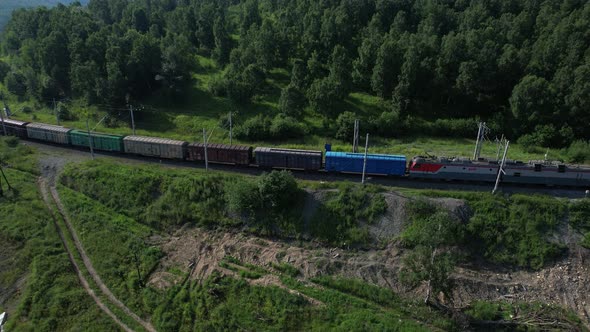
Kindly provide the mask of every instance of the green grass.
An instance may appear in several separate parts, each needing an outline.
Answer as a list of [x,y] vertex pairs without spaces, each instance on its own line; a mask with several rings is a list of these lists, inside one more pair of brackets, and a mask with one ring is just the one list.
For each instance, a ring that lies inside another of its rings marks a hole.
[[[534,330],[538,329],[557,330],[576,330],[585,331],[587,330],[580,319],[573,312],[554,305],[550,305],[543,303],[523,303],[519,302],[515,303],[503,301],[490,302],[484,301],[476,301],[467,308],[465,312],[473,321],[494,321],[515,322],[521,324],[517,330]],[[499,324],[495,326],[496,330],[505,331],[515,330],[515,326]]]
[[[79,193],[62,186],[59,190],[61,199],[66,208],[71,221],[86,251],[102,279],[115,295],[134,311],[138,313],[148,313],[152,310],[142,301],[142,291],[149,275],[157,265],[161,256],[160,248],[146,245],[146,238],[154,233],[152,229],[136,222],[130,218],[114,213],[104,206]],[[138,277],[138,267],[140,275]]]
[[[23,148],[6,146],[5,139],[0,139],[0,152],[7,158],[3,161],[14,166],[4,170],[8,179],[16,191],[5,193],[5,197],[0,197],[0,263],[0,288],[7,289],[15,286],[24,277],[24,282],[18,291],[8,301],[2,304],[3,309],[10,309],[7,331],[32,331],[83,330],[115,331],[119,328],[114,325],[109,317],[102,313],[83,289],[70,263],[49,215],[41,199],[36,184],[36,174],[21,171],[17,168],[27,169],[33,164],[35,157],[31,150],[24,158],[16,153]],[[21,165],[17,160],[24,161]]]

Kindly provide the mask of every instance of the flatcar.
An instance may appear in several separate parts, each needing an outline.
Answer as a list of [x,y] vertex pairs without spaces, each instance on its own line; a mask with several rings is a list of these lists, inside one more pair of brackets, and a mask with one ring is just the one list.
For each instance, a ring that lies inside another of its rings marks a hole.
[[495,182],[499,168],[498,162],[493,160],[483,160],[473,161],[468,159],[456,158],[449,158],[441,157],[437,158],[416,156],[412,159],[408,167],[409,177],[416,178],[437,179],[450,181],[455,180]]
[[406,172],[406,157],[399,155],[367,154],[366,159],[366,166],[363,165],[365,158],[364,154],[360,153],[350,153],[344,152],[328,151],[325,155],[325,170],[331,172],[354,173],[362,173],[364,167],[365,169],[366,174],[403,176]]

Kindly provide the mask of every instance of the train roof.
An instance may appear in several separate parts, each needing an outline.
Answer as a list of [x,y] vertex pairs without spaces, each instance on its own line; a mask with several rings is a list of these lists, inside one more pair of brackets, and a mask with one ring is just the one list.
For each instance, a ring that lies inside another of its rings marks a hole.
[[[206,148],[219,149],[237,151],[247,151],[251,149],[253,148],[251,146],[239,145],[231,145],[219,143],[208,143]],[[187,146],[192,147],[204,147],[205,144],[201,142],[193,142],[195,143],[191,143]]]
[[[339,151],[326,151],[326,157],[336,157],[352,159],[364,159],[364,153],[337,152]],[[398,155],[376,154],[367,154],[367,159],[376,160],[402,161],[406,162],[406,156],[402,155]]]
[[303,155],[312,155],[317,156],[317,155],[321,156],[322,155],[322,151],[316,150],[310,150],[288,149],[281,148],[263,147],[256,147],[254,150],[255,153],[259,152],[268,153],[296,154]]
[[21,126],[28,124],[29,122],[22,121],[18,120],[9,119],[5,119],[3,120],[5,124]]
[[[113,139],[122,139],[126,136],[111,134],[96,132],[91,132],[91,135],[94,137],[115,138]],[[86,131],[74,129],[69,134],[76,135],[88,136],[88,132]]]
[[61,132],[66,133],[72,130],[72,129],[61,126],[47,124],[41,123],[28,123],[26,126],[27,129],[39,129],[50,130],[56,132]]

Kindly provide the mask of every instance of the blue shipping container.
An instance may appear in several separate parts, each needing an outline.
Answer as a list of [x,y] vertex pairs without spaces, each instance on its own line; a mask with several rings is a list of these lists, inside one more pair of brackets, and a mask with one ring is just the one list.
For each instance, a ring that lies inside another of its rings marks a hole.
[[[401,155],[393,155],[367,154],[366,173],[369,174],[396,175],[400,176],[405,174],[406,168],[406,157]],[[328,171],[339,172],[362,173],[364,154],[360,153],[337,152],[331,151],[325,153],[325,169]]]

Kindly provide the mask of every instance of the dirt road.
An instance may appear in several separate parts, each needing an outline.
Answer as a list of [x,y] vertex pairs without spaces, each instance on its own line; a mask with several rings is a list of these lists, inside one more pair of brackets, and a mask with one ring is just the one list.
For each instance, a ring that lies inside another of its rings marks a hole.
[[[85,268],[99,288],[102,293],[109,299],[109,301],[121,309],[124,313],[135,321],[148,331],[155,332],[156,330],[150,323],[142,319],[117,298],[104,283],[95,269],[72,225],[61,201],[55,183],[57,174],[65,164],[64,158],[41,158],[42,174],[38,181],[40,191],[47,207],[52,213],[55,226],[81,282],[88,293],[105,313],[115,320],[114,321],[126,331],[132,331],[130,328],[120,321],[96,295],[81,272],[79,267],[74,258],[72,252],[76,250],[82,259]],[[61,218],[66,226],[68,234],[74,242],[75,248],[70,248],[64,236],[64,233],[56,219]],[[58,211],[55,211],[53,204],[54,204]]]

